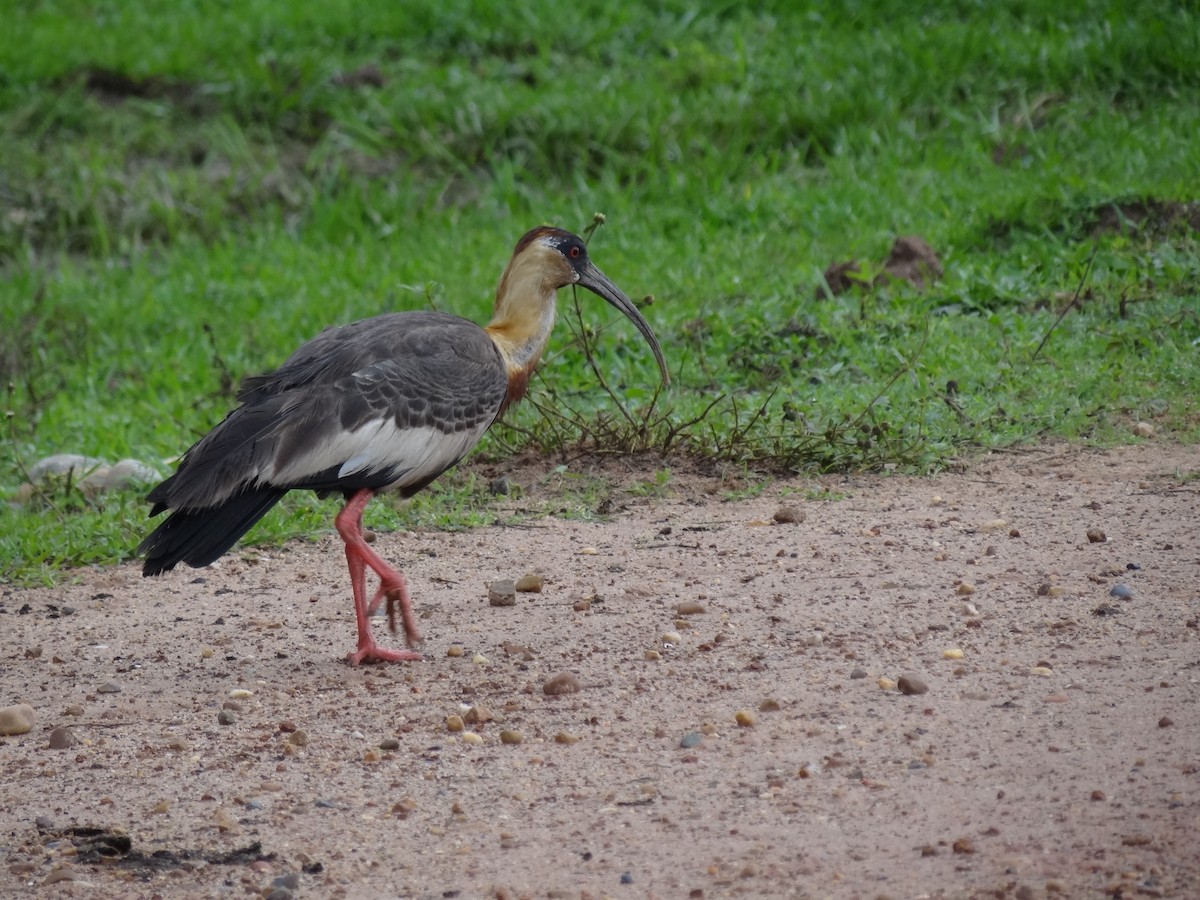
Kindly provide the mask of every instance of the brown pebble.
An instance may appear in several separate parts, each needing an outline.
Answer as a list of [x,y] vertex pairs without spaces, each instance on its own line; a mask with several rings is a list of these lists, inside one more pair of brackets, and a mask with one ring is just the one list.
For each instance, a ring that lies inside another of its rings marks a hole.
[[394,751],[400,749],[400,743],[398,739],[394,738],[384,738],[379,745],[379,749],[386,751]]
[[973,841],[967,837],[963,837],[954,841],[952,845],[952,849],[955,854],[971,854],[975,852]]
[[748,710],[741,709],[735,712],[735,719],[737,726],[743,728],[752,727],[756,724],[754,715]]
[[566,732],[558,732],[554,738],[555,742],[564,745],[571,745],[581,741],[581,736]]
[[1091,543],[1102,543],[1107,541],[1104,531],[1098,528],[1089,528],[1086,533],[1088,541]]
[[576,693],[582,688],[578,678],[570,672],[562,672],[548,679],[543,685],[543,693],[548,696],[555,696]]
[[512,579],[503,579],[490,583],[488,590],[488,597],[490,605],[494,607],[507,607],[516,605],[516,587]]
[[278,730],[282,733],[292,733],[297,730],[297,726],[292,720],[282,720],[278,726]]
[[117,693],[121,692],[122,688],[114,682],[110,682],[101,683],[96,689],[97,693]]
[[1102,801],[1106,800],[1106,795],[1104,791],[1100,790],[1094,790],[1091,792],[1090,799],[1093,801]]
[[765,698],[760,703],[758,708],[760,712],[775,712],[781,710],[781,705],[776,699],[770,698]]
[[540,575],[534,574],[527,574],[518,579],[515,585],[515,591],[525,593],[540,593],[543,588],[543,579]]
[[501,743],[508,745],[514,745],[522,743],[523,739],[523,735],[518,731],[505,729],[500,732],[500,737]]
[[243,706],[238,700],[227,700],[222,702],[222,709],[235,712],[239,712],[243,710]]
[[928,686],[922,679],[917,676],[910,674],[903,674],[898,679],[896,685],[900,692],[907,695],[921,695],[928,692]]
[[782,506],[773,513],[773,519],[776,524],[798,524],[805,521],[806,515],[804,511],[792,506]]
[[306,732],[302,729],[298,729],[288,735],[287,742],[293,746],[298,747],[303,747],[308,745],[309,739]]
[[1018,528],[1013,528],[1009,530],[1008,535],[1011,538],[1018,538],[1022,536]]
[[235,724],[236,720],[236,714],[234,711],[227,709],[222,709],[218,714],[218,723],[226,726]]
[[936,856],[938,853],[937,848],[931,845],[927,844],[921,847],[921,853],[922,857],[929,857]]
[[588,612],[591,608],[591,601],[587,599],[581,599],[574,602],[572,607],[575,612]]
[[676,613],[681,616],[702,614],[707,611],[703,604],[696,600],[682,601],[676,605]]
[[1166,716],[1164,716],[1159,719],[1158,724],[1158,728],[1167,728],[1173,724],[1173,720]]
[[48,743],[49,749],[68,749],[78,745],[79,741],[70,727],[57,727],[50,732]]
[[470,708],[462,718],[464,723],[473,725],[484,724],[493,720],[494,716],[491,710],[487,707],[483,705],[475,705]]
[[450,715],[446,717],[446,726],[448,731],[457,733],[464,730],[465,724],[462,717],[458,715]]

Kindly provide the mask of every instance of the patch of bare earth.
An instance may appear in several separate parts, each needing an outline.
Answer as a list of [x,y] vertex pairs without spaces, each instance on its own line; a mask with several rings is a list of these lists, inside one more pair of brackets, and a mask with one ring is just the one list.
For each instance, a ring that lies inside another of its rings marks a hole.
[[[0,893],[46,896],[503,897],[1200,897],[1200,512],[1198,448],[1148,443],[1104,452],[1058,447],[985,457],[958,473],[929,478],[832,477],[772,484],[754,500],[722,501],[716,483],[677,474],[666,499],[633,497],[608,521],[541,520],[524,527],[380,536],[376,547],[406,570],[426,640],[424,662],[350,669],[341,659],[353,645],[353,621],[341,550],[333,538],[146,581],[134,566],[83,574],[69,587],[3,592],[0,705],[30,703],[37,717],[32,732],[0,739]],[[542,592],[517,593],[515,606],[489,605],[489,582],[539,573]],[[814,489],[840,499],[804,499]]]

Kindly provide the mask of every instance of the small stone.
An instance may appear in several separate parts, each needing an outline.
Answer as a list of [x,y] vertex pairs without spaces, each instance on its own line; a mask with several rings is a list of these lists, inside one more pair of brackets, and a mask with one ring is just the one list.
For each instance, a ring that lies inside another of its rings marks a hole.
[[166,800],[161,800],[150,809],[153,814],[166,814],[170,809],[170,803]]
[[505,729],[500,732],[500,742],[507,745],[516,745],[522,743],[523,739],[522,732],[515,730]]
[[906,695],[921,695],[928,692],[928,686],[922,679],[915,675],[909,674],[904,674],[899,677],[896,685],[900,692]]
[[463,717],[463,722],[470,725],[486,724],[494,719],[494,715],[490,709],[483,705],[475,705],[470,708]]
[[202,647],[200,655],[202,659],[208,659],[212,658],[215,654],[215,650],[211,647]]
[[998,554],[998,548],[994,545],[990,545],[985,548],[984,555],[988,557],[996,557]]
[[964,653],[962,649],[958,648],[948,648],[943,650],[942,655],[944,659],[951,660],[960,660],[964,658]]
[[798,524],[804,522],[806,518],[806,514],[804,511],[792,506],[782,506],[773,513],[773,521],[778,524]]
[[976,590],[975,586],[971,582],[963,581],[956,586],[956,593],[961,596],[968,596],[974,594]]
[[548,696],[555,696],[576,693],[581,689],[580,680],[571,672],[562,672],[548,679],[543,685],[543,693]]
[[1124,600],[1129,600],[1134,597],[1134,593],[1131,588],[1124,584],[1116,584],[1109,590],[1109,595]]
[[479,666],[487,665],[490,661],[486,656],[480,653],[477,653],[472,656],[472,664]]
[[746,728],[755,726],[756,722],[754,715],[748,710],[742,709],[735,712],[735,721],[739,727]]
[[1087,539],[1091,543],[1101,543],[1106,542],[1107,539],[1104,531],[1098,528],[1089,528],[1086,532]]
[[1158,721],[1158,728],[1165,728],[1169,727],[1174,724],[1172,719],[1167,716],[1162,716]]
[[661,659],[661,653],[655,649],[647,649],[643,655],[645,660],[650,661],[656,661]]
[[885,676],[881,676],[877,680],[878,687],[886,691],[891,690],[897,687],[897,682]]
[[278,731],[282,733],[292,733],[296,731],[298,727],[294,721],[290,720],[282,720],[278,726]]
[[109,681],[101,684],[96,688],[97,693],[102,693],[106,694],[113,693],[117,693],[121,692],[122,688],[114,682]]
[[760,703],[758,708],[760,712],[775,712],[780,711],[781,705],[778,700],[771,698],[764,698]]
[[232,711],[236,713],[242,711],[243,706],[240,702],[233,700],[227,700],[222,703],[222,709]]
[[993,532],[1002,530],[1008,527],[1008,522],[1002,518],[998,518],[984,522],[980,527],[980,530],[986,532]]
[[281,875],[275,878],[272,883],[273,887],[295,890],[300,887],[300,878],[299,873],[293,872]]
[[485,742],[482,736],[473,732],[463,732],[462,737],[463,742],[469,745],[481,745]]
[[970,617],[976,617],[979,615],[979,611],[975,604],[968,601],[963,601],[959,608],[960,614]]
[[84,711],[84,707],[80,704],[70,704],[64,711],[65,715],[67,715],[75,717],[83,715]]
[[975,852],[973,841],[968,837],[961,837],[953,842],[952,849],[955,854],[971,854]]
[[234,689],[229,692],[229,697],[235,700],[247,699],[253,696],[253,692],[246,689]]
[[297,729],[288,735],[286,741],[293,746],[298,747],[304,747],[308,745],[309,741],[307,733],[302,729]]
[[697,747],[701,744],[703,739],[701,733],[694,731],[685,733],[680,742],[680,747],[684,749],[693,749]]
[[380,742],[379,749],[386,751],[394,751],[400,749],[400,743],[398,739],[394,738],[385,738]]
[[221,709],[218,714],[218,723],[225,726],[232,725],[236,722],[236,715],[235,711],[227,709]]
[[51,885],[67,881],[71,881],[75,880],[75,872],[68,866],[58,866],[51,870],[43,882],[43,885]]
[[180,735],[170,735],[165,742],[168,749],[178,752],[185,752],[191,749],[190,743]]
[[493,479],[489,482],[489,491],[492,495],[499,496],[507,496],[511,491],[511,482],[506,476],[500,476]]
[[1009,529],[1008,536],[1011,538],[1020,538],[1021,536],[1019,529],[1015,528]]
[[682,638],[678,632],[673,631],[664,633],[661,640],[665,644],[676,645],[682,642]]
[[455,733],[461,732],[464,730],[465,724],[462,717],[458,715],[450,715],[446,717],[445,723],[448,731]]
[[1137,436],[1145,438],[1153,437],[1155,431],[1152,424],[1144,421],[1140,421],[1133,426],[1133,433]]
[[851,671],[849,678],[853,680],[864,679],[869,675],[866,670],[860,667],[857,667]]
[[1053,671],[1050,667],[1044,666],[1033,666],[1030,671],[1031,674],[1042,677],[1048,677],[1052,675]]
[[13,736],[27,733],[32,730],[35,720],[34,708],[27,704],[19,704],[0,709],[0,735],[7,736]]
[[1106,800],[1106,795],[1104,791],[1100,790],[1093,790],[1090,795],[1091,801],[1098,802]]
[[55,750],[68,749],[76,746],[80,743],[70,727],[57,727],[50,732],[48,743],[49,749]]
[[599,551],[594,547],[587,546],[581,549],[579,552],[580,555],[585,555],[594,556],[599,554]]
[[464,647],[457,645],[451,645],[447,650],[447,656],[453,658],[461,658],[465,653]]
[[562,732],[557,732],[554,738],[555,742],[564,745],[572,745],[580,741],[581,737],[572,733]]
[[696,600],[682,601],[676,605],[676,613],[683,616],[703,614],[707,611],[703,604]]
[[494,607],[507,607],[516,605],[516,587],[512,579],[503,579],[492,582],[488,589],[488,597],[490,605]]
[[529,593],[540,593],[543,588],[543,580],[542,576],[535,574],[526,574],[516,581],[515,588],[516,592]]

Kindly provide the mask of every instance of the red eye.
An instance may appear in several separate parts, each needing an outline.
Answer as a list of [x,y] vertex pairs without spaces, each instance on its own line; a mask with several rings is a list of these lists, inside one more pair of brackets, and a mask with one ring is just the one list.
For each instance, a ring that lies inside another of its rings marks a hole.
[[581,254],[581,248],[578,246],[572,246],[569,251],[569,256],[574,259],[578,259]]

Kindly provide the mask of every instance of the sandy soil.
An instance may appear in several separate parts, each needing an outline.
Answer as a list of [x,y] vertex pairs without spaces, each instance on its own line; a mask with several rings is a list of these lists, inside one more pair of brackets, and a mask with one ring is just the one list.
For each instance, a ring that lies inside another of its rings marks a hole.
[[[426,641],[424,662],[352,669],[341,658],[353,645],[353,620],[340,548],[331,537],[268,555],[238,552],[211,568],[144,581],[135,566],[87,573],[55,590],[0,590],[0,706],[28,702],[38,716],[32,732],[0,739],[0,896],[95,897],[273,896],[324,897],[1194,897],[1200,896],[1200,487],[1200,448],[1152,444],[1103,452],[1061,447],[991,456],[934,479],[857,477],[774,483],[752,500],[722,501],[723,483],[679,474],[660,498],[614,490],[615,510],[607,521],[540,520],[526,526],[380,536],[376,547],[406,570]],[[533,572],[545,583],[507,608],[488,605],[487,584]],[[548,697],[545,682],[566,671],[578,678],[579,692]],[[478,743],[446,726],[472,709],[485,722],[465,726]],[[902,675],[916,676],[929,690],[908,696],[892,685]],[[549,466],[509,474],[534,490]],[[798,508],[804,521],[775,524],[781,505]]]

